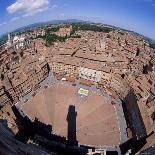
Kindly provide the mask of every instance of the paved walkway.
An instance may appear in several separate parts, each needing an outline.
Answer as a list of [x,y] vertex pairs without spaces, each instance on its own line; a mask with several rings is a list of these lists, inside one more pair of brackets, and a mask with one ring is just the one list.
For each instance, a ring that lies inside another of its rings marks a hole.
[[[99,94],[100,95],[105,97],[112,102],[116,103],[114,105],[114,106],[116,113],[116,114],[118,121],[120,129],[120,142],[123,143],[127,141],[128,140],[127,135],[127,131],[126,133],[127,126],[123,110],[122,105],[122,103],[120,99],[117,99],[117,100],[113,98],[105,92],[102,90],[101,92],[101,90],[96,88],[95,86],[90,86],[92,87],[82,85],[77,82],[76,85],[76,87],[81,88],[87,89],[88,90],[93,91]],[[59,83],[70,84],[69,82],[63,81],[62,83],[62,81]]]
[[[76,83],[76,87],[81,88],[87,89],[88,90],[93,91],[105,97],[112,102],[112,100],[115,104],[114,105],[115,110],[119,125],[120,133],[120,142],[123,143],[127,141],[128,140],[126,131],[127,127],[126,123],[122,106],[122,104],[121,100],[117,100],[113,98],[105,92],[102,90],[98,89],[94,86],[88,87],[90,86],[86,86],[79,84],[79,80],[78,80],[74,83]],[[51,70],[49,73],[49,76],[39,84],[40,86],[40,88],[38,90],[29,92],[28,94],[21,98],[19,102],[16,103],[16,106],[21,109],[22,107],[27,101],[32,99],[33,98],[33,94],[41,93],[45,88],[45,87],[49,87],[57,83],[61,83],[66,85],[70,85],[72,83],[65,81],[60,81],[56,80]],[[116,150],[120,155],[120,151],[119,146],[107,147],[100,146],[96,146],[97,150],[101,150],[99,151],[106,149],[110,151],[110,150],[112,151]]]

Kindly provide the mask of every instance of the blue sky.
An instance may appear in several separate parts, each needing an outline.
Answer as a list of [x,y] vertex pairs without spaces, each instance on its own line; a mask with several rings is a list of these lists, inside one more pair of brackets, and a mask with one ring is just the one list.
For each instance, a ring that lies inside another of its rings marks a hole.
[[151,38],[155,39],[155,0],[0,0],[0,34],[6,33],[11,31],[22,26],[42,21],[48,21],[58,19],[78,19],[87,20],[95,22],[100,22],[117,26],[131,30],[147,36]]

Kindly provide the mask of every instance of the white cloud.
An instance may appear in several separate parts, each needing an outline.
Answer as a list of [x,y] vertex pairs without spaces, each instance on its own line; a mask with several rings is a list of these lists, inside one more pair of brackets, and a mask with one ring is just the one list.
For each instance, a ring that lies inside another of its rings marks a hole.
[[60,16],[65,16],[65,14],[63,13],[61,13]]
[[44,11],[48,9],[50,3],[49,0],[16,0],[16,2],[7,7],[7,11],[12,14],[18,12],[22,12],[23,14],[23,16],[31,16],[39,12],[40,12]]
[[54,10],[54,8],[58,8],[58,5],[54,4],[52,7]]
[[6,22],[2,22],[4,23],[0,23],[0,26],[6,25],[8,23]]
[[16,21],[21,18],[19,17],[14,17],[9,21],[12,22]]

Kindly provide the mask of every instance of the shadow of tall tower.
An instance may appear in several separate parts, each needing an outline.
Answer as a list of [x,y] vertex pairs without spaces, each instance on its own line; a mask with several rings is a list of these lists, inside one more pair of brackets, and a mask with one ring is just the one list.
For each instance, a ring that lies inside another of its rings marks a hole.
[[72,143],[77,143],[76,136],[76,122],[77,112],[75,110],[75,106],[71,105],[70,104],[68,111],[67,117],[68,127],[68,141]]

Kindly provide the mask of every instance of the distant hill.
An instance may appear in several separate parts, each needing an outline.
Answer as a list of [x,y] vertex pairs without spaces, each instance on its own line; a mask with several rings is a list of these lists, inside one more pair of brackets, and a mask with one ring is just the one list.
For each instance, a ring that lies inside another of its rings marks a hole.
[[[124,29],[122,28],[110,25],[101,23],[96,23],[88,21],[79,20],[75,19],[70,19],[66,20],[54,20],[45,22],[41,22],[28,25],[17,29],[10,33],[15,34],[21,32],[23,32],[27,30],[37,28],[37,27],[41,27],[45,25],[56,24],[65,24],[69,23],[67,24],[76,23],[86,23],[93,24],[101,26],[108,27],[115,29],[117,29],[132,33],[138,36],[140,36],[144,38],[151,46],[155,48],[155,40],[152,39],[142,35],[133,31]],[[4,42],[5,42],[7,38],[7,34],[4,34],[0,36],[0,45]]]
[[[35,28],[45,26],[43,25],[57,24],[70,23],[68,24],[73,23],[86,22],[86,21],[74,19],[70,19],[66,20],[54,20],[45,22],[41,22],[32,24],[22,27],[19,28],[11,32],[11,34],[15,34],[21,32],[23,32],[30,29],[34,29]],[[1,35],[0,36],[0,45],[2,45],[5,41],[6,43],[7,38],[7,34],[6,33]]]
[[[70,23],[68,24],[73,23],[89,23],[86,21],[74,19],[69,19],[67,20],[54,20],[45,22],[41,22],[32,24],[25,26],[19,28],[11,32],[13,34],[15,34],[19,32],[23,32],[27,30],[32,29],[39,27],[41,27],[45,25],[56,24],[65,24]],[[6,32],[5,34],[0,35],[0,44],[1,44],[6,41],[7,36]]]
[[26,30],[33,29],[39,27],[41,27],[45,25],[56,24],[65,24],[70,23],[68,24],[72,23],[85,22],[87,21],[73,19],[70,19],[66,20],[54,20],[45,22],[41,22],[28,25],[17,29],[12,32],[15,33],[20,31],[21,32]]

